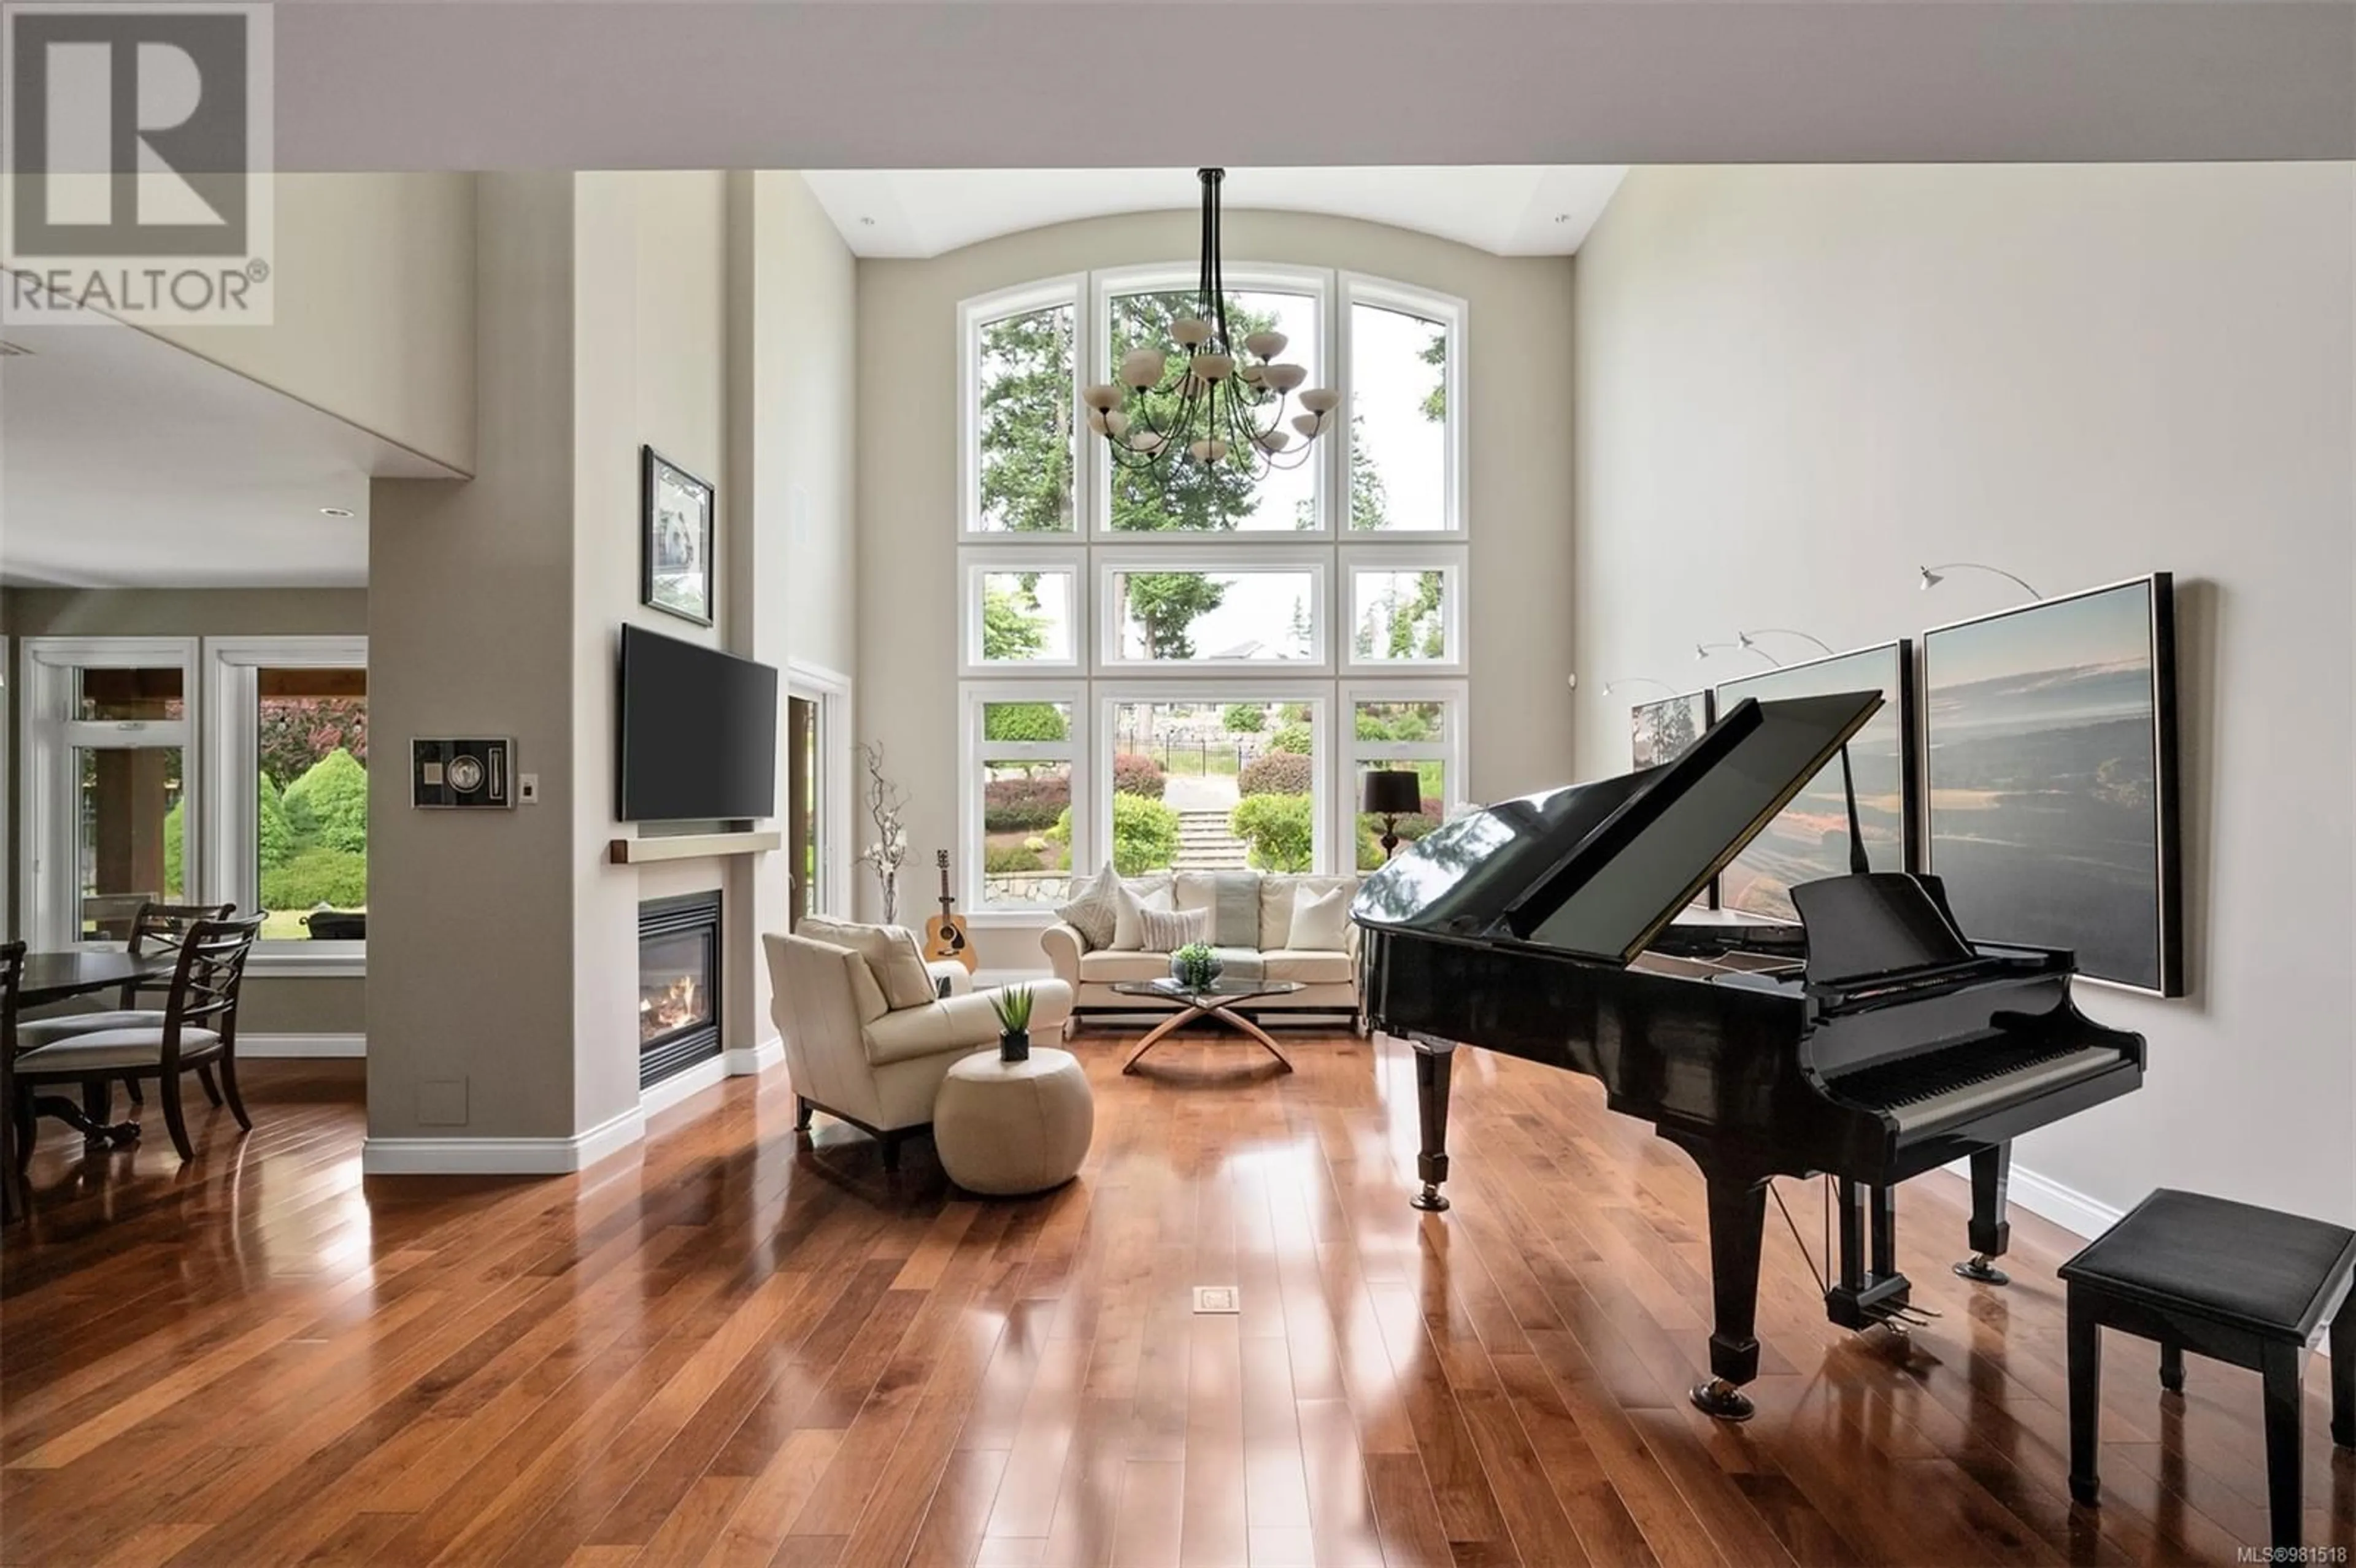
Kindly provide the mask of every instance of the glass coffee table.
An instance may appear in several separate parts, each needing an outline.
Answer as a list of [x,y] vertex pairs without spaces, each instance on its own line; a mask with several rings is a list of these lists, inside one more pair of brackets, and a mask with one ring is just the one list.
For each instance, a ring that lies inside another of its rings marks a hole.
[[1255,1022],[1232,1009],[1234,1005],[1255,999],[1291,994],[1304,988],[1302,982],[1246,979],[1222,976],[1203,987],[1189,986],[1173,978],[1113,983],[1111,988],[1116,994],[1157,998],[1174,1005],[1172,1015],[1149,1031],[1124,1064],[1123,1073],[1136,1072],[1140,1060],[1166,1037],[1198,1018],[1212,1017],[1248,1036],[1273,1056],[1286,1072],[1293,1067],[1271,1037]]

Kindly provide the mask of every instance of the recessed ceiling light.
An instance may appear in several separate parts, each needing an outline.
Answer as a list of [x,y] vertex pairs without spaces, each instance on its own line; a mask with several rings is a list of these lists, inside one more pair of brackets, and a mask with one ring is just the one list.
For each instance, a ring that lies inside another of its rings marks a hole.
[[871,216],[862,216],[859,220],[862,226],[872,227],[875,226],[876,220]]
[[1553,220],[1557,224],[1565,224],[1570,221],[1572,217],[1570,213],[1565,212],[1557,214]]
[[322,516],[333,518],[349,518],[355,516],[354,510],[348,508],[330,506],[317,508]]

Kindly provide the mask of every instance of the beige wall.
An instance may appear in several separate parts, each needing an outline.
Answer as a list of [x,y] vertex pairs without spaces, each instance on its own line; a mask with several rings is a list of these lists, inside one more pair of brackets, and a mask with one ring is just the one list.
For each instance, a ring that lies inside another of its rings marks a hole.
[[[608,792],[611,779],[573,777],[574,181],[568,174],[489,174],[476,179],[477,339],[475,478],[466,482],[376,481],[371,485],[370,615],[372,725],[385,736],[503,735],[515,738],[519,770],[540,773],[544,804],[510,812],[423,812],[410,808],[405,791],[372,791],[369,1102],[370,1136],[568,1137],[573,1133],[573,820],[581,791]],[[438,1095],[464,1095],[462,1125],[421,1120]]]
[[1649,675],[1679,684],[1736,673],[1724,659],[1697,672],[1690,645],[1758,624],[1803,628],[1846,647],[2010,603],[2001,581],[1959,573],[1928,599],[1914,587],[1918,564],[1968,558],[2015,571],[2051,593],[2165,568],[2178,573],[2187,909],[2194,995],[2168,1002],[2084,985],[2083,1010],[2149,1038],[2149,1072],[2143,1091],[2021,1140],[2020,1166],[2115,1208],[2168,1183],[2347,1221],[2356,1220],[2356,1051],[2351,1051],[2351,469],[2354,169],[2319,165],[1649,169],[1632,173],[1578,260],[1580,773],[1625,769],[1627,704],[1601,697],[1601,677]]
[[471,174],[281,174],[275,177],[274,321],[267,327],[155,327],[155,335],[455,469],[471,473],[475,463],[475,203]]
[[[187,636],[356,635],[367,631],[367,592],[363,590],[10,590],[0,591],[0,621],[10,636]],[[359,1034],[364,1025],[361,980],[349,977],[256,976],[246,984],[240,1027],[249,1034]],[[9,741],[6,836],[11,870],[21,863],[20,792],[15,772],[22,753],[21,734],[12,731]],[[19,881],[12,873],[5,891],[13,926],[21,916]]]
[[[1560,258],[1507,259],[1419,234],[1351,219],[1240,210],[1225,216],[1227,259],[1344,268],[1462,297],[1468,304],[1471,698],[1468,796],[1497,798],[1561,782],[1569,773],[1571,429],[1571,263]],[[883,742],[891,775],[909,791],[914,879],[904,872],[903,910],[925,913],[930,848],[957,845],[957,603],[958,303],[974,295],[1085,269],[1190,261],[1197,254],[1198,218],[1180,212],[1102,219],[1028,231],[925,261],[862,261],[859,266],[858,564],[862,736]],[[986,965],[1036,968],[1044,963],[1030,930],[983,931],[976,944]],[[873,898],[873,877],[861,875],[862,898]]]

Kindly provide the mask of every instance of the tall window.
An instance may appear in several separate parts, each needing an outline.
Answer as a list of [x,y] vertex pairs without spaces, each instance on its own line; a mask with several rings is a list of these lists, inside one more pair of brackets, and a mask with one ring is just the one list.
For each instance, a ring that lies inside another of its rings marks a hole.
[[26,640],[25,898],[28,938],[44,944],[119,943],[142,901],[225,903],[264,913],[262,967],[357,964],[364,951],[368,859],[366,653],[362,638],[37,638]]
[[[1125,874],[1226,867],[1337,871],[1365,863],[1356,773],[1368,765],[1412,766],[1424,779],[1429,821],[1462,798],[1469,546],[1463,490],[1465,307],[1461,301],[1352,274],[1266,264],[1228,268],[1230,331],[1283,333],[1283,356],[1349,397],[1324,435],[1266,475],[1182,459],[1144,470],[1116,464],[1078,401],[1079,385],[1110,379],[1131,348],[1171,347],[1173,320],[1197,313],[1192,265],[1056,278],[968,303],[958,315],[964,387],[958,671],[963,679],[963,874],[969,908],[984,918],[1034,917],[1065,896],[1073,876],[1108,861]],[[1183,363],[1174,354],[1147,405],[1175,409]]]

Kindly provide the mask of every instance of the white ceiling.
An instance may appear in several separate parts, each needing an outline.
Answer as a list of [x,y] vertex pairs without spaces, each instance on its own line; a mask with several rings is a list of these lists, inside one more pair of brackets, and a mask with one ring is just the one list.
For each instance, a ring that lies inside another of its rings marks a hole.
[[[1226,172],[1221,200],[1228,211],[1258,208],[1341,215],[1419,230],[1503,255],[1562,255],[1575,252],[1626,173],[1622,166],[1487,165],[1482,166],[1236,168]],[[993,237],[1055,223],[1118,213],[1199,208],[1200,187],[1194,168],[846,170],[805,172],[805,177],[852,250],[862,257],[925,258]]]
[[[367,580],[369,476],[449,477],[447,472],[371,434],[145,333],[96,317],[90,325],[8,327],[0,337],[31,353],[0,358],[0,581],[13,586],[186,587],[361,585]],[[352,511],[348,519],[322,516],[328,506]]]

